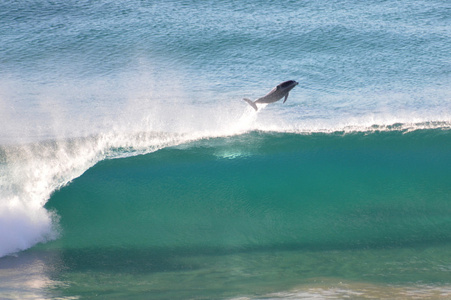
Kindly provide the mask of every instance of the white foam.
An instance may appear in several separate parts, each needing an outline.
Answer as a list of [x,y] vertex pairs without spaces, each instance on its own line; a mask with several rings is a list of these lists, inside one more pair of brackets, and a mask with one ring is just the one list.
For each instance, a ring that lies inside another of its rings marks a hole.
[[[234,126],[225,126],[219,129],[204,125],[198,128],[194,122],[195,117],[180,121],[174,120],[173,132],[144,131],[153,128],[161,129],[162,119],[152,119],[151,115],[141,120],[128,124],[122,120],[107,133],[98,134],[84,137],[32,142],[18,145],[7,145],[0,148],[1,167],[0,174],[0,257],[9,254],[26,249],[40,242],[45,242],[58,237],[58,228],[55,214],[48,211],[43,207],[53,192],[81,175],[88,169],[101,160],[143,154],[155,151],[162,148],[204,138],[236,134],[244,132],[246,127],[255,120],[255,114],[243,113]],[[213,118],[205,121],[207,125],[222,120]],[[183,122],[188,125],[183,127]]]

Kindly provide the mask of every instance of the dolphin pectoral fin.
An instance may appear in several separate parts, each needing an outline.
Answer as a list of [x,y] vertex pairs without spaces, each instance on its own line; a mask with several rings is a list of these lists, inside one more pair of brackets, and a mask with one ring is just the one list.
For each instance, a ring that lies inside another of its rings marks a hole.
[[288,97],[289,93],[287,93],[283,102],[284,103],[285,103]]
[[245,98],[242,99],[245,101],[255,109],[255,111],[258,111],[258,109],[255,103],[249,99]]

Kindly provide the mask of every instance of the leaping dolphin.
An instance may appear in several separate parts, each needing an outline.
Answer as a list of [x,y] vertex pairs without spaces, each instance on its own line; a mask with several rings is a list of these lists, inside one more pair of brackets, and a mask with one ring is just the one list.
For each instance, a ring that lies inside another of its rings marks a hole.
[[290,91],[299,83],[293,80],[289,80],[282,83],[278,85],[274,88],[266,95],[253,101],[249,99],[245,98],[243,100],[250,104],[256,111],[258,110],[257,103],[261,103],[266,104],[275,102],[285,97],[283,103],[285,103],[288,97]]

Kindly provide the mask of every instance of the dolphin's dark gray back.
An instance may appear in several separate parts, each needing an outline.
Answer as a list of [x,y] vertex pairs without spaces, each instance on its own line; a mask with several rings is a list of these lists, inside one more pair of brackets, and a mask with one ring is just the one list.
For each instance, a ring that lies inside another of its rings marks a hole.
[[269,93],[262,97],[254,101],[252,101],[249,99],[242,99],[251,105],[256,111],[258,110],[257,103],[264,104],[272,103],[277,101],[285,97],[284,103],[287,99],[289,92],[299,83],[293,80],[289,80],[282,83],[278,85],[269,92]]

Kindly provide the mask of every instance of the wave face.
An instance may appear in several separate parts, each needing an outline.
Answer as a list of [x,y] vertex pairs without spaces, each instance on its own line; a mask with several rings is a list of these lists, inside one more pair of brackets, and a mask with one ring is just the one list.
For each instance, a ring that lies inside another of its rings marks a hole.
[[50,211],[57,211],[64,234],[59,243],[69,248],[110,247],[146,247],[201,252],[272,248],[330,249],[405,246],[413,243],[421,245],[448,243],[451,238],[450,201],[451,136],[449,130],[429,130],[340,134],[323,134],[251,133],[234,137],[203,140],[184,146],[163,149],[147,155],[100,162],[66,187],[54,193],[45,207]]
[[12,289],[12,294],[38,298],[55,297],[63,298],[105,296],[118,299],[125,297],[162,299],[211,298],[281,299],[338,298],[361,296],[371,298],[409,298],[421,294],[423,298],[450,297],[448,256],[451,239],[450,197],[451,131],[445,128],[406,130],[392,129],[359,132],[312,133],[308,134],[256,131],[234,136],[203,139],[147,151],[139,155],[127,148],[114,148],[80,176],[51,194],[44,208],[53,218],[59,238],[37,246],[17,257],[5,257],[0,272],[4,282],[0,289]]

